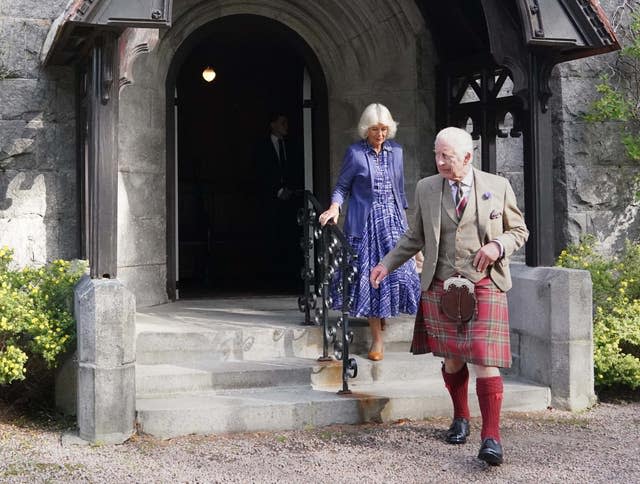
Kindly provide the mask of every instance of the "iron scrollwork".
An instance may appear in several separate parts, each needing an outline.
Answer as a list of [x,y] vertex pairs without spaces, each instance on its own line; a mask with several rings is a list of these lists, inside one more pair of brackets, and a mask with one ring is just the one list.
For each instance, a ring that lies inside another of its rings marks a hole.
[[[329,361],[334,358],[342,361],[342,389],[337,393],[344,394],[352,393],[348,386],[348,379],[357,377],[357,361],[351,357],[349,351],[354,335],[350,327],[349,313],[352,302],[351,289],[357,274],[357,255],[353,250],[342,231],[335,224],[329,223],[323,227],[319,224],[318,215],[323,209],[311,192],[305,191],[303,195],[304,200],[303,205],[298,214],[298,222],[303,228],[302,244],[304,259],[304,265],[301,271],[301,276],[304,282],[304,294],[298,298],[298,307],[305,315],[304,325],[322,325],[323,343],[323,354],[318,360]],[[338,278],[336,282],[338,291],[342,294],[341,314],[334,326],[329,319],[329,311],[333,306],[330,288],[333,278]],[[329,355],[329,346],[333,345],[333,357]]]

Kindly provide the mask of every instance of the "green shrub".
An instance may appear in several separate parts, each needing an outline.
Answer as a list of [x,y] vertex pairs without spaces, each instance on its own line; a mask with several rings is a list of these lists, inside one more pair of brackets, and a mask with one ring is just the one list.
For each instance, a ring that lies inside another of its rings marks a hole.
[[557,266],[588,270],[591,274],[593,286],[593,300],[594,314],[593,325],[595,385],[600,389],[623,388],[634,390],[640,388],[640,245],[627,242],[622,253],[616,257],[606,257],[597,253],[595,237],[585,236],[579,244],[570,245],[559,256]]
[[[611,57],[612,61],[604,69],[607,73],[601,75],[600,81],[596,86],[597,98],[590,106],[584,116],[585,120],[592,123],[616,122],[616,128],[620,141],[624,145],[627,157],[636,162],[640,162],[640,10],[638,2],[625,2],[613,14],[612,20],[616,26],[616,32],[622,48],[619,52]],[[633,195],[631,203],[640,201],[640,175],[631,176],[628,180],[629,185],[628,192]]]
[[590,122],[599,122],[616,121],[621,122],[620,129],[620,137],[630,159],[640,162],[640,23],[640,12],[637,6],[626,5],[624,9],[619,9],[616,14],[627,15],[630,20],[629,24],[621,23],[617,32],[622,48],[615,57],[614,63],[609,66],[610,73],[602,75],[596,87],[598,98],[590,107],[584,118]]
[[11,268],[13,252],[10,248],[2,247],[0,251],[0,385],[27,379],[27,362],[31,359],[40,359],[48,369],[56,368],[60,356],[66,352],[75,339],[75,322],[73,316],[73,288],[86,269],[86,263],[82,261],[72,262],[61,260],[56,260],[41,268],[27,267],[17,271]]

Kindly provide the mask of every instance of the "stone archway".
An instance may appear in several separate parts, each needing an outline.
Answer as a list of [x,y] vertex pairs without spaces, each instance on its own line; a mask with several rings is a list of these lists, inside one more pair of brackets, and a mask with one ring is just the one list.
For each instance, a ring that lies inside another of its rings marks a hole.
[[345,147],[355,139],[355,125],[363,107],[374,100],[386,104],[400,123],[398,139],[405,147],[405,176],[409,200],[416,182],[427,170],[421,166],[421,154],[429,152],[431,135],[435,128],[435,85],[433,47],[421,15],[413,1],[401,0],[386,3],[375,12],[371,12],[369,3],[360,0],[346,3],[334,0],[310,9],[308,3],[301,0],[287,0],[249,4],[235,0],[223,2],[174,3],[174,25],[159,37],[156,44],[130,42],[125,49],[125,59],[138,55],[134,63],[128,61],[130,78],[120,92],[118,239],[118,275],[135,294],[138,305],[143,306],[166,302],[171,253],[167,244],[168,214],[172,201],[165,198],[165,187],[170,178],[167,155],[173,148],[167,144],[166,134],[169,117],[167,113],[166,84],[175,56],[182,44],[196,31],[213,20],[231,15],[248,14],[262,16],[282,24],[300,36],[316,56],[326,80],[328,134],[326,139],[329,173],[323,190],[326,195],[337,174]]
[[[292,190],[310,189],[319,192],[328,185],[329,171],[326,81],[317,57],[300,36],[279,22],[258,15],[231,15],[216,19],[194,32],[180,45],[167,75],[166,93],[176,93],[175,100],[167,95],[167,205],[168,291],[170,299],[179,298],[175,286],[179,280],[179,297],[198,297],[217,294],[301,294],[300,270],[303,264],[296,215],[302,203],[302,193],[295,193],[287,200],[278,200],[267,189],[272,171],[263,167],[268,138],[268,121],[273,112],[282,112],[288,119],[286,185]],[[202,81],[201,69],[212,63],[219,74],[212,83]]]

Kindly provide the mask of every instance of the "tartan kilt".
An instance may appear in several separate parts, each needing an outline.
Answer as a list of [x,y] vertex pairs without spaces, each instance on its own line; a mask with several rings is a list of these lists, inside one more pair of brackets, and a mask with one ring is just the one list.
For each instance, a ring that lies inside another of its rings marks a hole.
[[422,291],[421,303],[415,322],[411,352],[415,354],[432,353],[436,356],[459,359],[472,364],[509,368],[511,364],[511,359],[508,310],[506,294],[498,289],[487,276],[475,284],[475,293],[477,301],[476,317],[469,322],[460,324],[451,320],[442,312],[440,302],[443,291],[443,281],[434,279],[428,291]]

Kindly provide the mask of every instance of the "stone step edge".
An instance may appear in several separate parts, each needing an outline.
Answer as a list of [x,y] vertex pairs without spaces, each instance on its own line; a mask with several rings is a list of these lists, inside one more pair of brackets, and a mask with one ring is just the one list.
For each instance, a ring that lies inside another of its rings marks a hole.
[[[337,360],[323,362],[316,359],[289,357],[266,361],[231,360],[223,362],[212,360],[205,360],[188,365],[172,364],[136,364],[136,380],[140,387],[145,388],[140,394],[174,394],[206,389],[217,390],[228,389],[235,385],[243,389],[288,386],[287,378],[295,378],[300,384],[307,376],[309,382],[315,387],[329,387],[342,382],[342,362]],[[406,353],[388,353],[386,359],[380,362],[374,362],[359,356],[355,356],[359,370],[359,377],[350,381],[367,383],[398,380],[405,381],[413,379],[405,376],[419,374],[422,378],[440,375],[440,360],[433,357],[416,357]],[[246,374],[246,382],[238,382],[236,378]],[[280,383],[274,375],[283,375]],[[162,387],[163,380],[167,382],[165,392]],[[148,388],[154,386],[160,390],[155,391]],[[266,383],[260,383],[262,377]]]
[[[248,367],[255,372],[280,370],[284,371],[303,369],[314,370],[318,368],[341,366],[343,361],[334,359],[327,361],[322,361],[316,358],[288,356],[269,360],[218,360],[214,358],[197,361],[164,363],[136,363],[136,370],[144,373],[161,367],[166,368],[168,372],[178,369],[183,370],[174,373],[187,373],[191,371],[195,373],[224,373],[245,372]],[[372,361],[361,355],[353,355],[359,366],[380,367],[403,365],[410,367],[419,365],[440,367],[441,358],[430,356],[415,356],[408,353],[398,352],[387,352],[383,361]]]
[[[136,416],[140,432],[150,434],[160,438],[172,438],[180,435],[287,430],[338,424],[357,424],[365,422],[386,422],[402,419],[418,420],[438,416],[451,416],[451,403],[449,395],[440,383],[429,391],[416,391],[415,387],[402,390],[401,385],[363,385],[350,395],[338,395],[334,392],[311,390],[307,388],[291,387],[275,391],[241,392],[229,392],[225,395],[199,394],[172,399],[162,398],[138,399],[136,403]],[[548,406],[550,399],[550,388],[505,381],[505,396],[502,411],[530,411],[543,410]],[[469,402],[472,416],[479,416],[479,411],[476,399],[470,397]]]
[[[210,355],[212,360],[223,362],[228,361],[229,353],[237,353],[235,361],[250,361],[257,362],[270,361],[274,359],[271,354],[265,355],[266,351],[250,352],[222,350],[218,351],[207,348],[197,349],[183,350],[177,349],[155,349],[151,350],[145,349],[138,350],[136,357],[139,364],[148,365],[179,364],[191,364],[196,360]],[[322,356],[322,344],[315,345],[317,349],[310,345],[295,352],[293,356],[283,355],[276,358],[289,358],[294,357],[315,360]],[[403,341],[401,342],[392,342],[386,345],[388,352],[409,353],[410,342]],[[366,358],[368,352],[369,342],[362,342],[354,346],[351,356]],[[333,348],[329,349],[329,355],[333,357]]]
[[[173,330],[169,327],[156,328],[148,327],[138,327],[135,335],[136,340],[148,338],[173,338],[180,337],[187,338],[206,339],[211,336],[222,333],[231,335],[257,333],[302,333],[311,331],[318,334],[318,342],[322,344],[322,326],[308,326],[304,325],[294,326],[284,324],[268,326],[252,325],[229,325],[221,324],[210,328],[202,327],[175,328]],[[385,339],[389,342],[410,342],[413,334],[413,324],[402,323],[395,328],[387,328],[384,333]],[[349,328],[358,335],[362,333],[370,339],[369,327],[361,327],[357,326]]]
[[[353,393],[349,395],[338,395],[343,385],[314,387],[313,385],[285,385],[274,387],[257,387],[215,390],[211,389],[171,393],[137,394],[136,399],[142,402],[149,400],[173,400],[200,398],[213,400],[217,397],[245,398],[254,397],[273,392],[317,392],[318,396],[326,397],[333,394],[337,397],[354,399],[369,398],[390,398],[383,393],[394,393],[408,390],[414,394],[413,399],[418,395],[422,397],[448,395],[447,391],[441,378],[437,377],[428,377],[392,383],[384,382],[366,382],[358,383],[352,380],[348,384],[349,388]],[[530,391],[550,391],[549,387],[525,380],[506,377],[504,381],[504,395]],[[273,400],[268,403],[286,403],[285,401]],[[470,389],[475,379],[470,375]],[[473,399],[472,391],[470,393],[470,404]],[[363,395],[369,391],[372,395]]]

